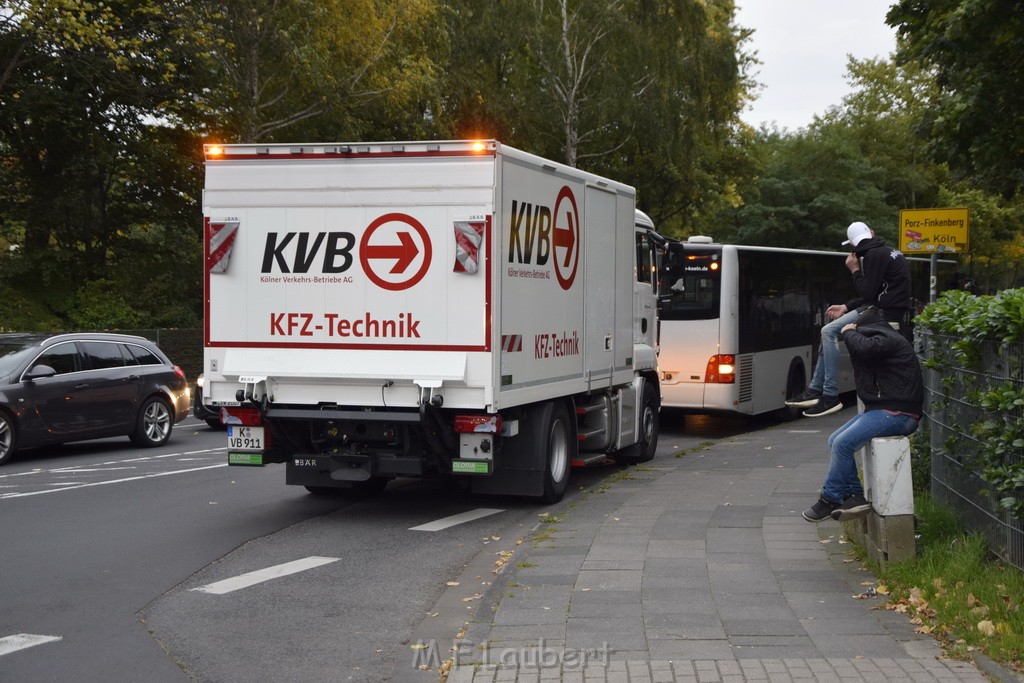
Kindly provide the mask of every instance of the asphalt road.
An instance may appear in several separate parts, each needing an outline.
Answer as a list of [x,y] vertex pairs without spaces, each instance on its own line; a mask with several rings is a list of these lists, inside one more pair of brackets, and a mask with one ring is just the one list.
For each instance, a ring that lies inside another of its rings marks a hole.
[[[20,454],[0,471],[0,680],[23,681],[385,681],[417,663],[412,638],[426,634],[449,643],[472,613],[491,576],[488,570],[534,526],[545,508],[537,503],[507,497],[475,497],[445,482],[397,480],[378,498],[357,502],[312,497],[303,488],[285,486],[283,468],[230,468],[225,465],[224,434],[191,419],[177,426],[169,443],[158,449],[137,449],[126,439],[112,439]],[[704,441],[757,427],[741,420],[687,418],[663,413],[659,458]],[[567,500],[620,469],[610,465],[574,473]]]

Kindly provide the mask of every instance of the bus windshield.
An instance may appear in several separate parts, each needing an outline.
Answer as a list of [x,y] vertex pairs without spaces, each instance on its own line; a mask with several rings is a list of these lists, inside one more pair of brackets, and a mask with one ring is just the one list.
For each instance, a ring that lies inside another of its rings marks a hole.
[[718,318],[721,287],[721,250],[684,250],[683,244],[669,244],[659,288],[659,315],[662,320],[705,320]]

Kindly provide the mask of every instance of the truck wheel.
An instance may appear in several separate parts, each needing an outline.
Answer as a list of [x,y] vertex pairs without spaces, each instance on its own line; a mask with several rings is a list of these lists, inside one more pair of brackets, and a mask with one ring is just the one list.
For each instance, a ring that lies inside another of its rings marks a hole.
[[545,503],[556,503],[562,499],[568,485],[569,471],[574,448],[574,431],[570,422],[568,410],[563,402],[557,401],[542,407],[536,413],[547,417],[546,424],[539,432],[541,452],[547,453],[544,475],[544,492],[541,498]]
[[660,400],[656,391],[649,382],[645,382],[641,398],[638,443],[614,454],[613,457],[618,464],[629,465],[652,461],[655,455],[660,432]]
[[130,438],[134,444],[144,447],[157,447],[166,443],[170,436],[173,423],[173,419],[170,405],[163,399],[159,397],[150,397],[144,401],[136,419],[136,426]]
[[10,460],[15,450],[17,442],[17,431],[12,419],[8,414],[0,409],[0,466]]

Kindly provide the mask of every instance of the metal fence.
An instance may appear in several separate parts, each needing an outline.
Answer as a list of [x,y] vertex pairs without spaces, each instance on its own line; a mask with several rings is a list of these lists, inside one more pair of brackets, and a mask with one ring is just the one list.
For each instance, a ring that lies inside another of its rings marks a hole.
[[[1019,391],[1024,388],[1024,345],[990,341],[976,345],[978,356],[955,364],[947,362],[925,369],[925,406],[930,432],[931,468],[931,490],[933,497],[956,510],[967,528],[986,537],[993,552],[1008,563],[1024,571],[1024,527],[1021,520],[1000,509],[989,487],[979,474],[976,458],[985,446],[977,426],[988,420],[1019,422],[1024,415],[1024,408],[1017,406],[1008,413],[994,415],[979,404],[980,397],[986,392],[1009,384]],[[932,333],[919,327],[916,331],[924,359],[934,361],[951,356],[936,350],[953,348],[958,339]],[[1022,448],[1005,454],[1006,463],[1024,463]]]

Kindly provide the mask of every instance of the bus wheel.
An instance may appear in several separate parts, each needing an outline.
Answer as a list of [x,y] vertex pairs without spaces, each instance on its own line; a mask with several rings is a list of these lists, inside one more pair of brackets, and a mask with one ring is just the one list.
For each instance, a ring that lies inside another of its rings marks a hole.
[[535,414],[546,417],[538,434],[542,451],[547,454],[544,475],[544,490],[541,499],[546,503],[555,503],[561,500],[567,488],[571,461],[573,456],[574,434],[568,411],[564,403],[559,400],[539,407]]
[[[787,377],[787,382],[785,392],[785,396],[786,400],[794,398],[801,394],[806,388],[806,379],[805,372],[802,360],[798,358],[794,358],[791,362]],[[792,419],[798,417],[802,414],[803,408],[788,406],[784,405],[781,410],[783,418],[787,418]]]

